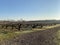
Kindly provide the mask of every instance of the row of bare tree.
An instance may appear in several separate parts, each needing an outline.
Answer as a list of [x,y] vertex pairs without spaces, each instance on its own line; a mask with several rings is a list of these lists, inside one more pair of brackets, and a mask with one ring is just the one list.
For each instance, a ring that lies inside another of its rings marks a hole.
[[39,23],[41,24],[37,23],[37,24],[34,23],[32,24],[33,23],[29,24],[25,23],[27,24],[21,23],[14,24],[10,23],[11,24],[6,23],[8,24],[0,24],[1,28],[3,28],[8,29],[6,28],[11,27],[11,29],[15,29],[14,28],[19,30],[19,32],[21,28],[36,28],[38,25],[41,29],[43,26],[52,25],[57,25],[55,23],[49,24],[45,23],[47,24]]

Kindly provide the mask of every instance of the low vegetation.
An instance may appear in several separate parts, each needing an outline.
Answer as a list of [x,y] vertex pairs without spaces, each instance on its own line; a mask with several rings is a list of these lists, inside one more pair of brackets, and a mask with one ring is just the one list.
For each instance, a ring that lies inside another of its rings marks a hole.
[[56,41],[57,45],[60,45],[60,30],[58,30],[56,34]]
[[12,30],[13,31],[9,30],[4,29],[6,30],[2,29],[2,31],[0,28],[0,40],[3,41],[4,40],[13,38],[17,36],[17,35],[21,35],[21,34],[34,32],[42,30],[44,30],[52,28],[59,26],[60,26],[60,25],[56,25],[54,26],[50,26],[44,27],[41,29],[36,28],[31,30],[21,31],[14,31]]
[[[26,29],[23,31],[22,29],[20,31],[15,29],[12,30],[12,29],[10,29],[10,27],[8,29],[3,28],[3,29],[0,29],[0,43],[2,42],[2,43],[4,43],[5,45],[8,45],[8,44],[5,44],[6,41],[6,39],[8,43],[10,43],[10,41],[12,41],[14,44],[15,45],[15,43],[14,40],[17,40],[17,39],[14,38],[18,38],[18,40],[20,40],[20,38],[19,37],[22,35],[23,35],[22,39],[21,40],[24,39],[24,37],[25,37],[30,40],[29,41],[32,39],[29,39],[31,35],[33,35],[33,38],[37,38],[35,39],[35,42],[36,40],[39,41],[38,38],[41,40],[42,38],[40,39],[41,36],[45,37],[46,34],[46,39],[48,41],[50,40],[49,44],[51,42],[52,43],[51,41],[52,41],[52,39],[53,37],[51,37],[49,38],[49,34],[51,36],[51,35],[54,36],[55,38],[54,38],[54,42],[56,42],[57,45],[60,45],[60,30],[57,29],[57,32],[54,29],[55,29],[55,27],[60,27],[60,24],[52,25],[51,26],[43,26],[43,28],[37,27],[37,28],[32,28],[32,29],[29,28],[29,29],[26,30]],[[49,29],[53,29],[51,32]],[[29,38],[27,38],[27,36],[29,35]],[[28,34],[25,36],[25,34]],[[45,42],[43,41],[44,44]],[[30,33],[31,35],[29,35]],[[38,35],[38,37],[36,37]],[[11,38],[12,40],[10,40]],[[45,40],[43,37],[44,40]],[[44,31],[46,31],[44,32]],[[38,33],[36,34],[36,33]],[[18,37],[18,36],[20,36]],[[34,39],[33,40],[34,41]],[[30,43],[28,42],[28,43]],[[33,43],[34,44],[34,42]],[[9,44],[9,45],[11,45]],[[54,29],[53,28],[54,28]],[[53,31],[54,30],[54,31]],[[55,31],[55,32],[54,32]],[[55,32],[56,32],[56,33]],[[54,33],[55,33],[55,34]],[[55,35],[55,36],[54,35]],[[51,39],[50,38],[51,38]],[[9,40],[10,40],[10,41]],[[26,40],[25,40],[26,41]],[[5,42],[4,42],[5,41]],[[18,42],[19,43],[19,42]],[[42,42],[41,42],[42,43]],[[12,43],[11,43],[12,44]],[[16,44],[17,45],[17,44]],[[20,44],[19,45],[20,45]]]

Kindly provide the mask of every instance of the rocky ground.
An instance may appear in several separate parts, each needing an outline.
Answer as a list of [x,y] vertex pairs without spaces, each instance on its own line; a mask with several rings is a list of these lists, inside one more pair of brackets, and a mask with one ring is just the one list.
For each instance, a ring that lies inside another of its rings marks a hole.
[[41,30],[36,32],[26,33],[21,35],[17,35],[19,36],[13,38],[13,39],[2,41],[4,42],[0,42],[0,45],[57,45],[56,39],[57,41],[56,37],[57,39],[56,34],[59,29],[60,31],[60,27],[56,27],[54,28],[49,29],[45,30]]

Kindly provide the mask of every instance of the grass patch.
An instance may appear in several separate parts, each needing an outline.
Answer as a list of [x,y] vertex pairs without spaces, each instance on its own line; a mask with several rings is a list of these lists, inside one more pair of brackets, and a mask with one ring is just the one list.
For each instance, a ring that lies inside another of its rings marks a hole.
[[0,41],[1,41],[12,38],[16,36],[17,34],[11,31],[0,31]]
[[58,30],[56,34],[56,41],[57,45],[60,45],[60,30]]

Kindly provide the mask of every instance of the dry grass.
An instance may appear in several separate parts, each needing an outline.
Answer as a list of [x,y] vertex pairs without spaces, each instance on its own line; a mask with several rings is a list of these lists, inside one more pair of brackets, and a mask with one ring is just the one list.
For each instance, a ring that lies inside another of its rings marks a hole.
[[44,27],[41,29],[35,29],[24,31],[14,31],[8,30],[7,32],[5,28],[5,30],[3,29],[1,30],[0,28],[0,39],[1,41],[4,40],[16,37],[18,35],[27,33],[36,32],[37,31],[49,29],[60,26],[60,24],[58,25],[50,26]]
[[60,30],[58,30],[56,34],[56,41],[57,45],[60,45]]

